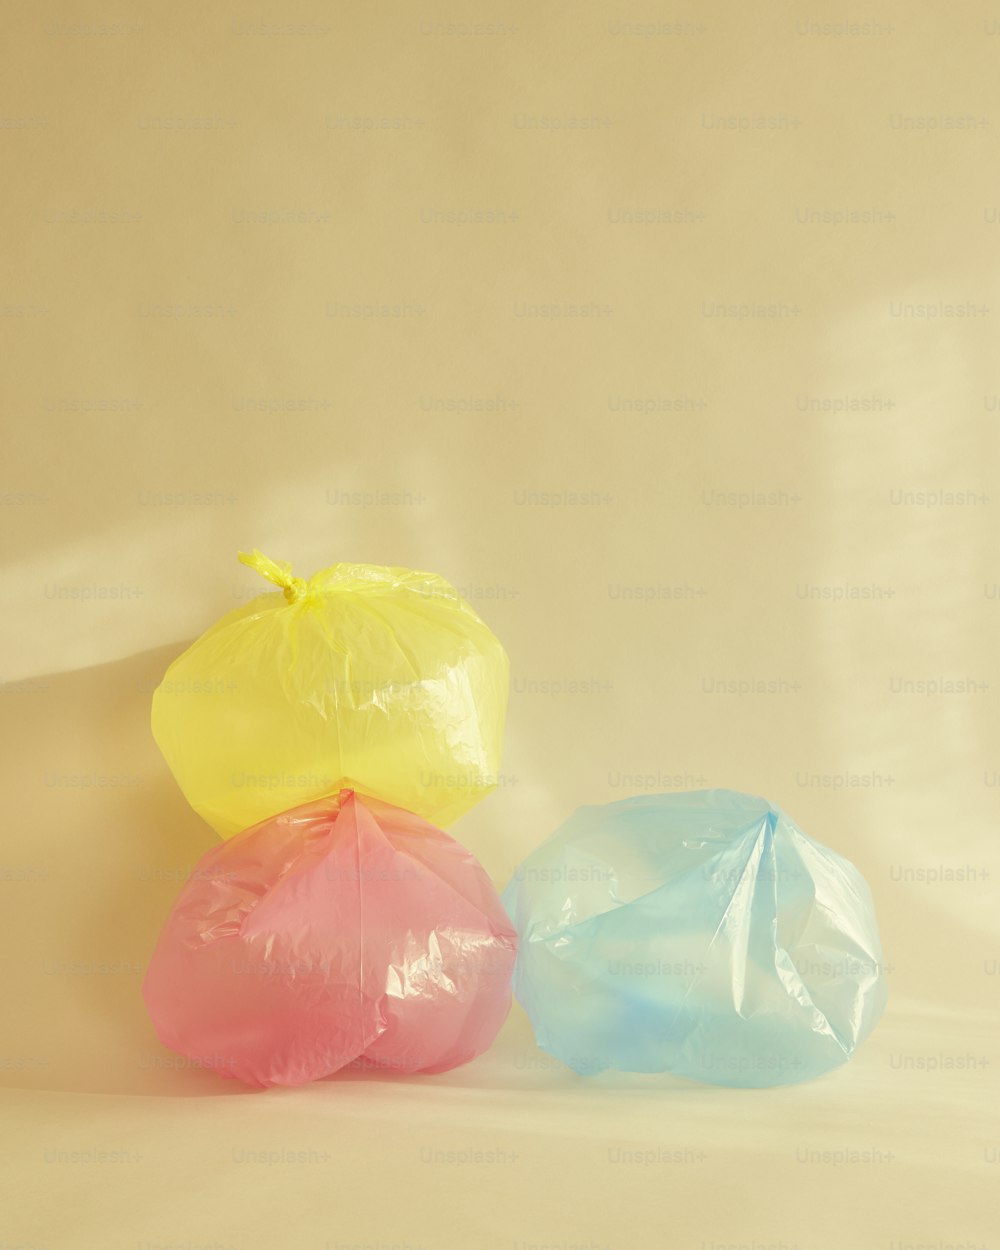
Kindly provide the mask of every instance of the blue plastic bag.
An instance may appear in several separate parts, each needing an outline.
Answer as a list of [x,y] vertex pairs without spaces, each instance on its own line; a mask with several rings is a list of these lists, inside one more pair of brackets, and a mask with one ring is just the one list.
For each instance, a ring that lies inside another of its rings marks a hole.
[[520,936],[514,987],[533,1024],[538,1044],[581,1074],[610,1068],[640,1072],[669,1072],[702,1082],[733,1086],[769,1086],[813,1079],[846,1061],[875,1026],[886,1003],[885,977],[872,897],[865,881],[851,863],[806,836],[786,814],[763,799],[726,790],[633,797],[604,806],[582,807],[519,867],[502,898]]

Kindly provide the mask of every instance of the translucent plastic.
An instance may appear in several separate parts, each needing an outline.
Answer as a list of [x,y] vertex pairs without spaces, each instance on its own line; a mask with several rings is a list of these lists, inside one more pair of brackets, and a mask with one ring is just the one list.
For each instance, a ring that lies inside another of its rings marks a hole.
[[848,861],[804,835],[786,814],[762,799],[725,790],[633,797],[602,807],[582,807],[517,870],[503,897],[521,941],[513,987],[531,1018],[539,1045],[582,1074],[610,1068],[641,1072],[666,1071],[703,1082],[735,1086],[766,1086],[810,1080],[846,1061],[878,1021],[886,1000],[885,976],[872,898],[863,877]]
[[441,1072],[471,1060],[490,1045],[509,1010],[516,938],[494,887],[474,857],[451,838],[410,813],[345,792],[277,817],[209,850],[186,883],[162,931],[144,981],[143,995],[160,1041],[203,1066],[256,1086],[295,1085],[332,1074],[346,1066],[401,1072]]
[[502,645],[453,587],[433,574],[379,566],[340,564],[316,574],[307,582],[258,553],[241,557],[285,591],[266,593],[226,615],[171,664],[151,703],[153,734],[188,801],[222,836],[229,836],[302,803],[351,786],[442,825],[449,824],[497,785],[510,668]]

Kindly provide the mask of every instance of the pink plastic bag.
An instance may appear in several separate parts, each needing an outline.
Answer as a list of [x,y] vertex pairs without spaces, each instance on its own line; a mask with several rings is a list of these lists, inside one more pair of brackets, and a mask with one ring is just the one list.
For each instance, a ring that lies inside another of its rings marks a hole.
[[401,1072],[440,1072],[469,1061],[489,1047],[508,1012],[516,937],[493,886],[478,861],[453,839],[415,815],[346,790],[270,819],[209,850],[185,885],[163,928],[144,981],[143,994],[160,1041],[202,1065],[257,1086],[293,1085],[324,1077],[348,1065]]

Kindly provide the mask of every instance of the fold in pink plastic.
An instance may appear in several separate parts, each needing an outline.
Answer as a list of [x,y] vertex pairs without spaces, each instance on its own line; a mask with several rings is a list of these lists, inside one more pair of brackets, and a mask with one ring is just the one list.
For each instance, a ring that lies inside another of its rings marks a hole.
[[294,1085],[330,1075],[346,1066],[402,1072],[441,1072],[471,1060],[489,1047],[508,1012],[516,936],[493,885],[477,860],[453,839],[415,815],[347,790],[267,820],[207,852],[185,885],[163,928],[143,985],[143,994],[160,1041],[202,1065],[255,1086]]

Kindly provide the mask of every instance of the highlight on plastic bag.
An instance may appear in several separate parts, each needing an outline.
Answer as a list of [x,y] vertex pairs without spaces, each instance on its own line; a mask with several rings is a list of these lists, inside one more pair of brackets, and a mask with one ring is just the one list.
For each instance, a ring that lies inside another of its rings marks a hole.
[[885,972],[872,897],[865,880],[850,862],[805,835],[784,812],[763,799],[725,790],[632,797],[604,806],[582,807],[519,867],[502,897],[520,937],[514,992],[529,1013],[539,1045],[582,1074],[611,1068],[639,1072],[669,1072],[698,1081],[728,1086],[766,1086],[798,1082],[819,1076],[849,1059],[880,1018],[886,1001]]
[[256,551],[239,557],[281,589],[261,595],[224,616],[170,665],[152,700],[152,731],[188,802],[223,836],[230,836],[280,812],[348,786],[443,825],[450,824],[498,784],[509,681],[509,659],[497,638],[450,584],[434,574],[400,568],[340,563],[305,580]]
[[489,1047],[509,1011],[516,937],[495,889],[479,862],[452,838],[416,816],[348,790],[273,818],[210,850],[187,881],[164,926],[143,982],[143,996],[161,1043],[206,1067],[256,1086],[297,1085],[348,1068],[402,1073],[439,1073],[469,1061]]

